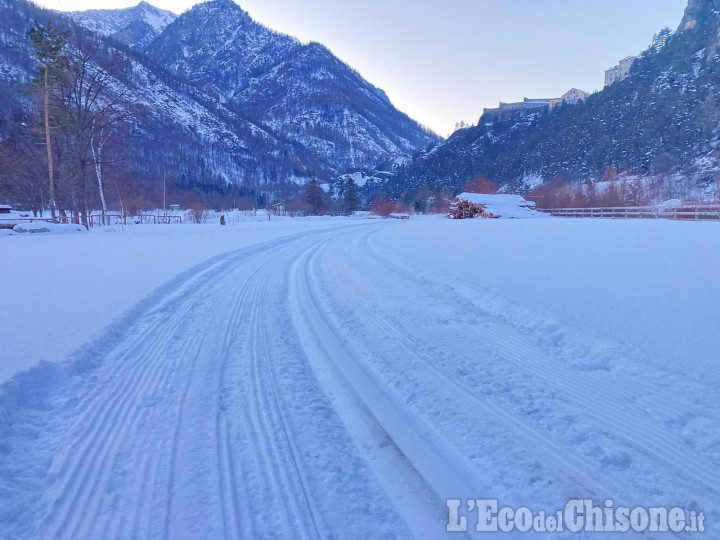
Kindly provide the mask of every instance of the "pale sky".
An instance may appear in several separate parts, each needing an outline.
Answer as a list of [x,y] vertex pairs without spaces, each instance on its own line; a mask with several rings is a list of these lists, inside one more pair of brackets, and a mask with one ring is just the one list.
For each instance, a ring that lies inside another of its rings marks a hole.
[[[688,0],[236,0],[257,22],[303,40],[321,42],[375,85],[384,89],[397,108],[446,137],[460,119],[475,125],[484,107],[495,107],[499,101],[516,101],[526,97],[557,97],[572,87],[590,91],[602,88],[605,70],[624,57],[636,54],[647,47],[654,33],[666,26],[676,29]],[[136,4],[138,0],[38,0],[44,6],[67,10],[124,7]],[[191,0],[148,0],[154,5],[180,13],[196,3]]]

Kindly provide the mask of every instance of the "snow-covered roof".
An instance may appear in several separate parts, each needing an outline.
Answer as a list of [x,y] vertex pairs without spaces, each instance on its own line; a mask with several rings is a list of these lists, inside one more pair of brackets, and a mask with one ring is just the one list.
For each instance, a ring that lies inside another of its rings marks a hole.
[[510,219],[542,217],[546,217],[548,215],[535,211],[535,202],[529,201],[519,195],[505,194],[482,194],[465,192],[458,195],[458,199],[465,200],[471,203],[481,205],[485,207],[486,211],[496,216]]
[[658,206],[666,208],[676,207],[678,206],[682,206],[682,200],[680,199],[670,199],[659,204]]
[[528,201],[523,197],[519,195],[507,194],[484,194],[465,192],[457,196],[458,199],[465,200],[474,204],[482,204],[484,205],[497,203],[501,202],[506,203],[510,203],[524,205],[535,206],[535,203]]

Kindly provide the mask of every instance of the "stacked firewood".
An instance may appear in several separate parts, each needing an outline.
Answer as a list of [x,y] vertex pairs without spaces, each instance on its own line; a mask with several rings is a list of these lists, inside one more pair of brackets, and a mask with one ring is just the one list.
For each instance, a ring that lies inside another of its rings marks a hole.
[[457,219],[496,218],[493,214],[487,212],[484,206],[480,204],[476,204],[460,198],[458,201],[451,204],[450,211],[447,217],[450,219]]

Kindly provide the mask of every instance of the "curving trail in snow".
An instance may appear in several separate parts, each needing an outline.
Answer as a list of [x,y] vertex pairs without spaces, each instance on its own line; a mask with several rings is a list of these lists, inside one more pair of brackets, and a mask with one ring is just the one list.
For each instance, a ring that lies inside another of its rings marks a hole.
[[[570,329],[549,329],[474,288],[398,257],[372,240],[377,231],[396,224],[352,224],[266,242],[213,260],[161,291],[103,338],[79,353],[67,369],[47,367],[22,382],[0,438],[0,538],[314,538],[441,537],[447,517],[444,498],[499,498],[503,504],[555,510],[571,497],[614,498],[623,505],[677,505],[705,510],[710,528],[720,502],[720,463],[716,449],[700,447],[681,437],[672,425],[674,392],[699,390],[680,381],[670,386],[664,372],[647,370],[635,377],[607,367],[607,349],[592,346],[592,336],[566,337]],[[583,350],[581,363],[568,359]],[[707,411],[719,405],[714,401],[703,404]]]

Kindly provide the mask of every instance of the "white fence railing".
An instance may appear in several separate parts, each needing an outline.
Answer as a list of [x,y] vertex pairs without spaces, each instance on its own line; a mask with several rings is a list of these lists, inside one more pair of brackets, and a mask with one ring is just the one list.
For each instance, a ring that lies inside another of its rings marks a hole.
[[617,207],[581,208],[537,209],[540,211],[557,217],[578,218],[632,219],[642,218],[649,219],[667,219],[701,221],[715,221],[720,220],[720,205],[682,205],[673,207],[644,206],[640,207]]

